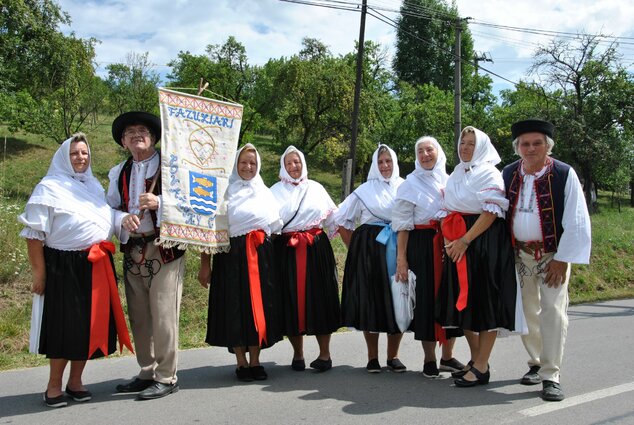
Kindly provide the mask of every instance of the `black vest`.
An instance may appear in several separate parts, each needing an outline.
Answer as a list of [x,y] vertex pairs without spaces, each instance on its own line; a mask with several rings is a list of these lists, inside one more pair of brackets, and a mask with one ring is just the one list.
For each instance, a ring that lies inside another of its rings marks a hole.
[[[121,200],[120,211],[128,212],[129,194],[129,185],[132,167],[133,158],[129,157],[124,164],[119,175],[118,182],[118,190]],[[159,245],[159,251],[164,263],[168,263],[183,256],[186,251],[175,248],[164,248]],[[160,230],[157,225],[157,215],[155,210],[148,210],[151,216],[156,239],[160,236]],[[152,193],[158,196],[161,192],[161,179],[158,178]],[[145,190],[149,191],[154,176],[145,180]],[[121,251],[125,252],[126,246],[121,243]],[[157,174],[160,169],[160,152],[159,154],[159,167],[157,170]]]
[[[559,241],[564,231],[562,224],[565,196],[565,188],[570,166],[560,161],[551,158],[552,162],[547,171],[539,178],[535,180],[535,189],[539,211],[544,248],[544,252],[556,252]],[[503,168],[502,174],[506,189],[506,195],[509,200],[509,209],[507,213],[507,222],[512,235],[514,213],[518,200],[519,192],[522,186],[522,176],[520,172],[521,159]]]

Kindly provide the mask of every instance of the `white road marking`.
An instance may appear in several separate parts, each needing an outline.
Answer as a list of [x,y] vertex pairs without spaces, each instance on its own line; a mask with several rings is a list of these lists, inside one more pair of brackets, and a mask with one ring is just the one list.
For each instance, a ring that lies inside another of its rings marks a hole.
[[634,382],[603,389],[565,399],[560,402],[546,402],[537,406],[519,411],[518,413],[524,416],[533,417],[582,404],[593,401],[631,391],[634,391]]

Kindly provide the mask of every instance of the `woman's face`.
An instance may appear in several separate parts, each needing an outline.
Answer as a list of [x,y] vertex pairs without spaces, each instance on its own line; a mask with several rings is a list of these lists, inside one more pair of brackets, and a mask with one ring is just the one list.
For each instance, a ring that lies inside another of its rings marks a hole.
[[459,145],[459,153],[460,159],[464,162],[468,162],[472,160],[476,145],[476,138],[474,133],[467,132],[463,134],[462,138]]
[[82,141],[70,143],[70,152],[69,154],[71,164],[75,173],[82,173],[86,171],[90,163],[89,151],[86,143]]
[[256,153],[251,150],[243,150],[239,155],[237,168],[239,176],[244,180],[250,180],[256,175],[257,171],[257,160]]
[[426,141],[419,144],[417,148],[417,158],[419,163],[424,169],[429,170],[433,169],[436,164],[438,156],[438,152],[436,148],[431,141]]
[[385,151],[379,155],[378,160],[378,167],[381,174],[386,179],[392,177],[393,167],[393,163],[392,158],[389,152]]
[[284,161],[284,165],[287,172],[293,179],[300,179],[302,172],[302,164],[301,160],[299,156],[296,152],[291,152],[285,156]]

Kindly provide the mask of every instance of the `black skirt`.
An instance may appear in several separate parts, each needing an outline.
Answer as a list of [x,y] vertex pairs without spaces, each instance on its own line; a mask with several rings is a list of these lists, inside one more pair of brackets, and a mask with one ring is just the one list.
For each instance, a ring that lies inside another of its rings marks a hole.
[[[434,261],[433,242],[436,231],[432,229],[415,229],[409,232],[407,258],[409,268],[416,276],[416,305],[414,311],[414,317],[408,330],[413,331],[415,340],[426,341],[438,341],[440,336],[436,334],[435,323],[435,312],[436,298],[434,284],[434,276],[435,266]],[[458,329],[445,329],[445,338],[462,336],[463,332]]]
[[279,274],[282,293],[282,299],[284,315],[284,334],[288,336],[297,336],[301,334],[314,335],[321,335],[333,333],[340,327],[340,304],[336,265],[333,251],[329,239],[324,231],[314,237],[313,245],[308,245],[306,252],[305,323],[305,331],[300,333],[298,321],[298,309],[296,267],[296,248],[287,245],[292,234],[283,234],[274,240],[276,259],[279,266]]
[[360,330],[374,332],[386,332],[392,334],[401,333],[395,319],[390,283],[388,276],[384,245],[376,241],[377,236],[384,227],[364,224],[353,231],[345,266],[342,293],[342,325]]
[[[513,331],[515,327],[516,281],[514,259],[514,253],[506,223],[503,219],[497,218],[487,230],[471,242],[466,252],[469,288],[466,308],[460,312],[455,306],[459,293],[459,285],[456,264],[449,259],[445,261],[442,280],[439,292],[439,299],[436,305],[436,318],[442,326],[455,327],[477,332],[503,328]],[[479,215],[464,215],[464,219],[468,229],[472,227]]]
[[[63,251],[44,246],[44,252],[46,275],[44,305],[39,344],[39,353],[44,355],[48,358],[74,360],[87,360],[89,350],[92,292],[92,264],[88,260],[88,251]],[[116,331],[112,310],[110,314],[108,341],[108,353],[102,353],[99,348],[90,359],[98,358],[113,353],[116,349]],[[114,269],[111,256],[110,262]]]
[[[238,347],[259,346],[260,344],[254,321],[251,300],[251,293],[246,252],[246,235],[231,238],[229,253],[214,254],[210,290],[206,342],[211,345],[231,348]],[[280,296],[275,270],[273,255],[273,246],[270,238],[266,237],[263,243],[257,249],[261,294],[266,326],[266,342],[262,342],[262,348],[270,347],[282,338],[281,324],[282,318]]]

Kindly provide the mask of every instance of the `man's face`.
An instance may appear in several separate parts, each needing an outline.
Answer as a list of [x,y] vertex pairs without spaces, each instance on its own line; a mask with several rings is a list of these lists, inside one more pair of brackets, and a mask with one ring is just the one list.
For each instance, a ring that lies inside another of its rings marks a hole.
[[154,136],[145,125],[130,125],[125,128],[122,137],[122,145],[130,151],[133,156],[154,150]]
[[545,165],[548,149],[546,137],[543,133],[537,132],[531,132],[529,133],[525,133],[519,136],[518,145],[518,150],[520,157],[524,160],[525,166],[533,172],[538,171]]

